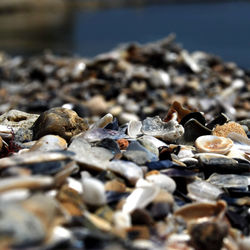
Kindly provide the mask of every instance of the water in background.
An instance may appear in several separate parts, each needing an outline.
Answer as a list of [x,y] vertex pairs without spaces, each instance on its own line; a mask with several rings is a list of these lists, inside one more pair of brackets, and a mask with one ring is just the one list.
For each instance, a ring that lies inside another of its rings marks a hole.
[[[144,43],[153,41],[164,38],[171,33],[175,33],[177,37],[177,41],[190,51],[201,50],[221,56],[226,61],[233,61],[242,67],[250,69],[250,2],[239,2],[208,3],[176,3],[161,5],[151,5],[140,7],[89,10],[77,9],[72,9],[63,14],[61,18],[59,14],[53,25],[36,28],[35,23],[33,29],[15,31],[16,22],[13,25],[13,31],[11,26],[6,30],[0,29],[0,49],[7,51],[12,54],[27,54],[40,53],[46,48],[50,49],[56,53],[65,52],[86,57],[91,57],[110,50],[119,44],[134,41]],[[54,19],[57,15],[53,14]]]

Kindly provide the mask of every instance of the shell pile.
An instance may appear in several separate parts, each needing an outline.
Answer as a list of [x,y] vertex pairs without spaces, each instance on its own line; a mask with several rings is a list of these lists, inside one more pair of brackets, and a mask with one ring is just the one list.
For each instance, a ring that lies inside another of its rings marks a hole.
[[59,57],[51,54],[30,58],[15,58],[5,55],[0,55],[0,157],[0,249],[26,249],[30,250],[83,249],[138,249],[241,250],[250,249],[250,143],[249,96],[250,84],[249,72],[242,70],[232,63],[224,63],[217,57],[200,52],[190,54],[178,46],[171,36],[161,41],[143,46],[137,44],[127,45],[93,59]]
[[[218,132],[232,122],[223,114],[208,122],[203,114],[184,109],[180,103],[174,102],[163,120],[158,116],[121,124],[111,114],[107,114],[92,124],[65,108],[54,108],[43,113],[39,116],[25,113],[15,110],[5,116],[27,119],[36,118],[29,126],[16,122],[15,128],[1,126],[2,142],[0,168],[0,249],[6,249],[79,249],[222,249],[249,249],[250,217],[249,210],[250,158],[249,160],[250,142],[248,129],[238,123],[228,133],[230,138],[213,135],[214,131]],[[23,128],[23,138],[14,134]],[[70,132],[65,125],[71,119]],[[244,135],[237,132],[239,127],[245,131]],[[31,133],[34,139],[28,140],[26,135]],[[177,106],[187,112],[175,110]]]

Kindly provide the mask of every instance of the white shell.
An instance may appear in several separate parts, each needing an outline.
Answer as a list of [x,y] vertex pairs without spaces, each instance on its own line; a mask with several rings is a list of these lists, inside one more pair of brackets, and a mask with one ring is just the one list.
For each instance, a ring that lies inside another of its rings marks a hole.
[[137,121],[131,120],[128,125],[127,132],[129,137],[132,138],[136,138],[141,132],[142,123],[141,121]]
[[216,201],[216,200],[221,193],[223,193],[223,191],[215,185],[208,183],[210,182],[199,180],[197,180],[187,185],[188,195],[190,198],[196,201],[203,202]]
[[108,167],[108,169],[114,172],[119,174],[127,179],[130,183],[134,185],[138,179],[142,178],[143,176],[143,172],[141,168],[134,163],[133,162],[118,160],[113,160],[115,161],[111,161]]
[[122,211],[116,211],[113,215],[113,222],[115,227],[119,229],[131,227],[131,218],[130,214]]
[[123,207],[122,211],[128,213],[129,213],[138,208],[143,208],[147,206],[147,205],[151,203],[158,193],[160,189],[152,183],[149,182],[142,179],[139,179],[136,185],[136,189],[128,196]]
[[87,204],[92,205],[98,206],[103,205],[106,203],[105,188],[104,184],[100,181],[94,178],[85,178],[82,180],[83,192],[83,196],[84,200]]
[[210,135],[204,135],[206,136],[201,136],[196,139],[195,144],[196,148],[199,152],[216,153],[220,154],[224,154],[228,153],[231,148],[232,148],[233,144],[232,140],[228,138]]
[[163,174],[153,174],[146,177],[146,180],[153,183],[160,188],[165,190],[171,193],[173,193],[174,192],[176,188],[176,184],[174,180],[168,176]]

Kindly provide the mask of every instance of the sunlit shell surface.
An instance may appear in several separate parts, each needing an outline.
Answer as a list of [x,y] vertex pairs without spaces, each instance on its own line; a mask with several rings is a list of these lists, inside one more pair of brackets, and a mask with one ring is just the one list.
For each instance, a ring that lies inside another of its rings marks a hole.
[[232,140],[227,138],[215,136],[207,135],[205,136],[201,136],[196,139],[195,144],[196,147],[199,152],[204,152],[213,153],[224,154],[228,153],[231,148],[233,145],[233,144]]

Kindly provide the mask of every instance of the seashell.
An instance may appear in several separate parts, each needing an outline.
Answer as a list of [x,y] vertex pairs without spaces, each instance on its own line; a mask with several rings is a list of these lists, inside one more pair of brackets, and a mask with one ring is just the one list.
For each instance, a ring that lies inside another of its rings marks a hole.
[[212,184],[222,188],[242,188],[240,187],[246,188],[249,184],[248,178],[247,176],[232,174],[221,174],[215,173],[211,175],[207,181]]
[[158,193],[159,192],[159,188],[156,186],[154,184],[142,179],[139,179],[136,184],[136,188],[135,189],[126,199],[122,209],[123,212],[130,213],[134,210],[138,208],[143,208],[145,207],[152,202]]
[[10,191],[5,191],[2,193],[0,193],[0,203],[4,202],[21,201],[28,198],[30,195],[30,190],[26,188],[21,188],[15,189],[15,188],[13,189],[8,190]]
[[192,112],[192,111],[185,108],[177,101],[174,101],[171,106],[166,116],[163,120],[165,122],[170,121],[172,117],[175,112],[177,112],[178,118],[178,122],[180,122],[183,118],[183,117]]
[[83,198],[86,203],[90,205],[96,206],[100,206],[106,204],[105,188],[104,184],[100,181],[94,178],[85,178],[82,180],[83,190]]
[[[157,147],[150,141],[146,139],[144,139],[141,137],[142,138],[138,138],[138,143],[139,141],[141,145],[142,143],[142,147],[143,146],[149,151],[158,157],[159,156],[159,152],[158,147]],[[153,137],[153,138],[157,139],[154,137]]]
[[118,131],[119,130],[119,126],[117,118],[114,118],[112,122],[108,123],[104,128],[105,129],[111,130],[115,130]]
[[37,242],[42,242],[45,240],[47,227],[45,228],[41,220],[36,215],[31,212],[26,210],[20,203],[6,202],[1,202],[0,208],[1,218],[0,225],[1,231],[1,235],[5,235],[9,243],[7,244],[15,245],[15,247],[21,246],[25,246],[37,244]]
[[113,122],[113,115],[109,113],[107,114],[101,118],[96,122],[92,125],[90,129],[103,128],[108,125],[108,124]]
[[129,121],[127,131],[129,137],[132,138],[136,138],[140,133],[141,135],[142,122],[140,121],[135,121],[131,120],[133,121]]
[[206,127],[212,130],[217,125],[222,125],[229,121],[229,118],[223,113],[221,114],[213,119],[213,120],[206,125]]
[[198,152],[202,152],[213,153],[224,154],[228,153],[231,148],[233,145],[233,144],[232,140],[227,138],[209,135],[205,135],[207,136],[201,136],[195,140],[195,145]]
[[183,136],[178,139],[178,143],[180,144],[189,145],[187,144],[193,145],[193,144],[198,137],[205,135],[209,135],[211,134],[211,130],[210,130],[196,120],[195,119],[191,119],[185,123],[184,128],[184,132]]
[[185,158],[192,158],[194,156],[193,151],[195,149],[194,147],[186,146],[181,146],[180,150],[177,155],[179,159],[179,160]]
[[120,181],[119,181],[115,179],[112,180],[105,183],[105,189],[106,191],[121,192],[125,192],[126,190],[126,185]]
[[54,177],[55,184],[57,187],[62,185],[71,174],[76,173],[79,169],[78,165],[73,161],[70,162],[66,165],[63,167],[63,169],[58,172]]
[[245,172],[249,172],[250,170],[250,164],[240,163],[236,160],[226,156],[218,154],[202,153],[201,154],[197,154],[199,163],[199,165],[204,168],[202,169],[206,172],[210,172],[211,173],[215,172],[222,173],[236,173],[234,174]]
[[134,162],[139,165],[142,165],[146,163],[151,161],[155,161],[158,159],[156,155],[155,155],[149,151],[144,147],[137,141],[132,141],[126,150],[123,155],[129,160]]
[[244,136],[243,136],[240,134],[233,132],[232,132],[228,134],[228,138],[229,138],[234,141],[234,145],[237,149],[250,154],[250,139]]
[[108,163],[109,165],[109,160],[113,158],[113,156],[112,152],[102,147],[91,147],[91,146],[84,138],[80,137],[76,137],[72,142],[68,148],[68,151],[74,152],[76,154],[72,157],[80,165],[90,169],[96,170],[98,171],[107,169]]
[[113,217],[113,221],[115,228],[120,229],[127,228],[131,226],[132,225],[131,222],[131,217],[129,213],[122,211],[116,211],[115,213],[114,211]]
[[11,177],[2,179],[0,183],[0,193],[3,192],[15,189],[21,189],[25,188],[30,189],[39,189],[51,187],[54,183],[53,178],[51,177],[46,176],[46,177],[35,175],[37,176],[27,176]]
[[196,223],[200,221],[203,221],[214,220],[214,221],[223,219],[226,212],[227,206],[227,205],[224,201],[220,200],[215,203],[210,202],[208,203],[196,203],[185,205],[178,209],[174,212],[174,216],[181,216],[187,223],[191,222],[195,222]]
[[78,137],[83,137],[86,141],[91,142],[95,142],[100,141],[103,139],[108,138],[116,140],[121,139],[126,137],[126,135],[124,132],[120,131],[113,130],[101,128],[95,128],[97,129],[92,129],[82,133],[77,136]]
[[147,143],[152,143],[156,148],[163,147],[167,147],[167,144],[164,142],[158,139],[153,136],[148,135],[144,135],[141,137],[137,139],[141,142],[142,141],[146,143],[149,142]]
[[67,148],[67,144],[66,140],[59,136],[53,135],[47,135],[42,137],[28,150],[31,151],[48,151],[55,150],[53,151],[60,150],[64,150]]
[[225,123],[224,125],[217,125],[213,131],[212,134],[216,136],[227,137],[228,137],[228,134],[233,132],[241,135],[247,137],[246,133],[243,128],[239,123],[234,122],[230,121],[232,122]]
[[192,112],[188,114],[183,117],[180,122],[181,125],[184,126],[186,122],[190,120],[190,119],[194,119],[198,121],[200,124],[204,125],[206,124],[206,120],[204,116],[203,116],[201,112]]
[[206,202],[213,201],[217,200],[218,196],[223,193],[223,191],[215,185],[208,183],[210,182],[199,180],[197,180],[187,185],[188,195],[190,198],[196,201],[201,202]]
[[173,193],[174,192],[176,188],[176,184],[174,180],[166,175],[160,174],[153,174],[146,177],[146,180],[153,183],[160,188],[165,190],[171,193]]
[[173,162],[170,160],[163,160],[161,161],[154,161],[146,163],[146,164],[150,171],[151,170],[160,170],[172,167],[174,166]]
[[135,185],[135,184],[137,181],[139,179],[143,177],[143,172],[141,168],[135,164],[136,163],[126,161],[118,160],[114,160],[112,161],[111,161],[108,167],[108,171],[109,170],[119,174],[128,180],[130,184]]
[[173,168],[169,168],[171,169],[162,170],[161,173],[164,174],[165,174],[171,177],[177,177],[192,178],[196,176],[198,174],[193,171],[186,169],[181,169]]
[[114,140],[109,138],[106,138],[104,139],[99,142],[97,142],[96,146],[105,148],[112,152],[113,155],[120,154],[121,152],[119,148],[119,147],[118,143]]
[[18,155],[14,155],[10,157],[2,158],[0,162],[0,169],[17,165],[23,165],[37,163],[44,162],[48,162],[65,160],[69,159],[72,155],[72,153],[68,152],[63,152],[65,151],[59,152],[46,152],[39,151],[35,152],[28,152]]
[[115,161],[111,161],[108,167],[108,169],[114,172],[119,174],[125,178],[133,185],[137,182],[137,180],[143,177],[143,172],[141,168],[134,163],[132,162],[117,160],[113,160]]
[[184,130],[182,126],[178,124],[176,116],[171,120],[167,122],[163,122],[160,118],[159,116],[156,116],[152,118],[149,117],[142,121],[142,128],[141,130],[143,134],[153,136],[162,139],[166,141],[174,141],[178,139],[179,137],[183,135],[184,131]]
[[112,228],[111,224],[107,221],[98,216],[87,211],[84,211],[83,213],[84,217],[90,221],[94,226],[102,231],[106,232],[110,232],[112,229]]

